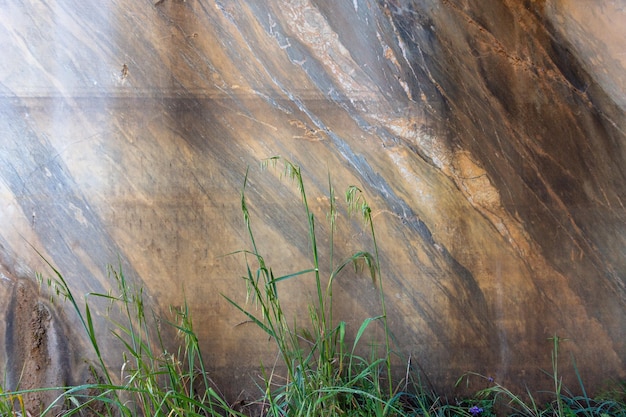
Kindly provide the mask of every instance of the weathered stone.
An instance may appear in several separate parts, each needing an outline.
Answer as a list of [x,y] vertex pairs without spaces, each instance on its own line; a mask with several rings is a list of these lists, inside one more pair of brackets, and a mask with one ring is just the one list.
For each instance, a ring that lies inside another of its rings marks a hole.
[[[197,1],[193,0],[127,1],[99,4],[69,0],[51,3],[27,0],[3,5],[0,38],[4,57],[0,66],[0,262],[14,277],[29,278],[45,267],[28,242],[59,268],[78,293],[111,289],[104,266],[120,263],[128,276],[144,284],[154,306],[178,305],[187,296],[213,377],[234,398],[253,377],[261,359],[273,363],[273,345],[255,328],[239,325],[244,319],[220,295],[245,300],[242,257],[222,255],[248,247],[238,196],[250,165],[248,196],[258,240],[278,275],[308,267],[306,226],[296,190],[273,171],[260,173],[259,160],[280,154],[301,166],[324,243],[328,174],[339,191],[354,183],[363,189],[372,206],[385,281],[389,318],[401,352],[417,364],[437,390],[449,391],[463,371],[478,371],[513,387],[545,385],[541,369],[550,369],[551,336],[563,337],[562,365],[574,354],[579,371],[592,391],[612,378],[625,378],[626,322],[625,102],[626,13],[620,3],[594,4],[583,1],[417,1],[389,0]],[[364,318],[380,313],[375,286],[349,275],[337,281],[338,314],[355,329]],[[359,248],[373,249],[357,220],[340,225],[337,250],[343,256]],[[295,282],[284,284],[285,304],[304,313],[312,291]],[[9,327],[26,320],[15,308],[4,308]],[[17,342],[13,338],[3,353],[8,364]],[[575,384],[573,369],[563,366],[564,375]],[[107,349],[113,362],[122,360],[114,349]],[[15,291],[1,293],[11,306]]]

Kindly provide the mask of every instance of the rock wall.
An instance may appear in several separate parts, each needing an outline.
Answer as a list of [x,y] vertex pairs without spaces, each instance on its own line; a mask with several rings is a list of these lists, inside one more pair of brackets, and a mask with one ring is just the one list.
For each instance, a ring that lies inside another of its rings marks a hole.
[[[46,269],[32,246],[60,269],[78,294],[113,289],[105,265],[121,263],[126,275],[143,284],[155,309],[189,300],[213,378],[233,397],[256,375],[260,359],[273,358],[273,345],[227,304],[221,293],[244,301],[243,259],[225,254],[248,247],[239,203],[245,170],[251,166],[248,194],[257,237],[278,274],[307,268],[306,220],[299,209],[297,192],[274,171],[259,172],[259,160],[281,154],[301,166],[314,211],[323,224],[329,174],[337,190],[358,184],[372,204],[389,306],[389,319],[401,350],[439,391],[450,391],[459,375],[476,370],[513,387],[543,385],[541,369],[550,369],[551,336],[564,337],[562,359],[573,355],[589,389],[599,389],[610,379],[625,377],[626,261],[624,62],[626,13],[618,1],[599,5],[583,1],[356,0],[230,1],[173,0],[95,2],[22,0],[1,5],[0,42],[5,57],[0,65],[0,263],[15,280],[34,278],[34,271]],[[379,313],[376,289],[366,281],[349,276],[336,282],[339,313],[355,331],[361,320]],[[344,222],[337,243],[339,255],[372,246],[358,221]],[[295,310],[304,310],[311,293],[297,282],[284,284],[285,302]],[[7,325],[4,358],[10,364],[16,342]],[[21,309],[6,307],[1,311],[8,323],[21,323]],[[14,306],[15,290],[2,292],[8,306]],[[76,328],[69,313],[65,329]],[[112,363],[122,359],[111,348]],[[82,343],[69,348],[80,355]]]

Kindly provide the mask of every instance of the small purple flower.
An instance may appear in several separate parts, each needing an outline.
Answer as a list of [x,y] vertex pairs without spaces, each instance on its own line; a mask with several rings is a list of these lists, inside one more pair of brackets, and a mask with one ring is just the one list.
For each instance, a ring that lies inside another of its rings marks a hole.
[[479,416],[478,415],[483,412],[483,409],[477,406],[472,406],[469,410],[473,417]]
[[490,376],[489,378],[488,376],[488,382],[492,383],[494,382],[494,378]]

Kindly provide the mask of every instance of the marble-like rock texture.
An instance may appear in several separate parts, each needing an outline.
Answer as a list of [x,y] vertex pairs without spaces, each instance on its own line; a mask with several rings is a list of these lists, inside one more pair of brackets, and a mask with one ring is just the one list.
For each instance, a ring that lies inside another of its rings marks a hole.
[[[313,210],[323,225],[329,173],[338,191],[352,184],[362,188],[372,207],[385,281],[389,320],[401,351],[439,391],[451,391],[458,376],[475,370],[514,387],[541,386],[550,363],[552,335],[568,339],[561,346],[565,380],[574,382],[570,353],[590,390],[600,389],[608,380],[626,377],[626,177],[626,6],[622,1],[320,0],[115,0],[108,2],[68,0],[20,0],[0,3],[0,246],[3,343],[0,363],[12,372],[29,361],[15,351],[33,339],[16,340],[15,326],[28,326],[27,311],[47,311],[43,324],[66,351],[52,351],[37,372],[45,372],[88,352],[69,311],[61,315],[35,295],[15,303],[19,289],[45,269],[33,246],[62,272],[78,294],[109,291],[114,285],[106,275],[106,264],[121,264],[125,274],[143,285],[153,306],[164,309],[188,299],[212,376],[232,398],[255,378],[260,360],[273,364],[273,345],[224,300],[222,293],[244,302],[243,258],[223,255],[249,246],[240,209],[240,192],[246,170],[250,165],[248,196],[258,240],[277,275],[308,267],[306,229],[297,191],[276,172],[258,169],[261,159],[281,154],[302,167]],[[338,313],[355,330],[363,318],[380,313],[375,286],[349,275],[337,281]],[[372,246],[359,221],[345,219],[336,243],[340,255]],[[284,284],[284,302],[305,314],[311,291],[295,282]],[[65,382],[80,379],[78,369],[63,376]],[[121,361],[121,356],[109,348],[110,361]]]

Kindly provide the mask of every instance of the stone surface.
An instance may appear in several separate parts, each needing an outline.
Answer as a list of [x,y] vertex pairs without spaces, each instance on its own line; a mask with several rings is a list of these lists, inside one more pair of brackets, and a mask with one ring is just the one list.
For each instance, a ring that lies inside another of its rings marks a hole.
[[[401,352],[423,371],[437,390],[450,391],[459,375],[475,370],[517,387],[543,384],[541,369],[550,369],[551,336],[567,338],[561,347],[565,376],[574,382],[567,360],[572,353],[589,389],[600,389],[609,379],[626,377],[626,297],[625,122],[626,10],[623,2],[553,1],[429,1],[375,0],[211,1],[182,0],[89,2],[24,0],[0,3],[0,142],[0,262],[15,283],[45,269],[33,247],[58,267],[79,294],[112,289],[105,265],[121,263],[126,274],[144,285],[155,308],[189,300],[213,378],[233,397],[254,378],[260,360],[273,361],[273,345],[232,308],[220,294],[244,301],[243,258],[223,255],[249,246],[240,209],[240,193],[247,167],[251,166],[248,196],[258,240],[278,275],[308,267],[306,229],[296,190],[275,171],[260,172],[261,159],[281,154],[302,167],[313,208],[323,224],[329,173],[338,191],[354,183],[363,189],[372,206],[384,273],[390,321]],[[367,280],[347,276],[337,282],[338,312],[355,330],[363,318],[379,314],[377,291]],[[359,221],[344,222],[336,245],[340,255],[372,245]],[[285,301],[294,309],[305,310],[311,291],[294,281],[284,285]],[[16,291],[6,289],[3,316],[19,326],[21,310],[10,307]],[[2,353],[7,363],[13,362],[11,331],[4,330],[10,343]],[[63,334],[76,334],[69,312]],[[111,362],[122,359],[111,349]]]

